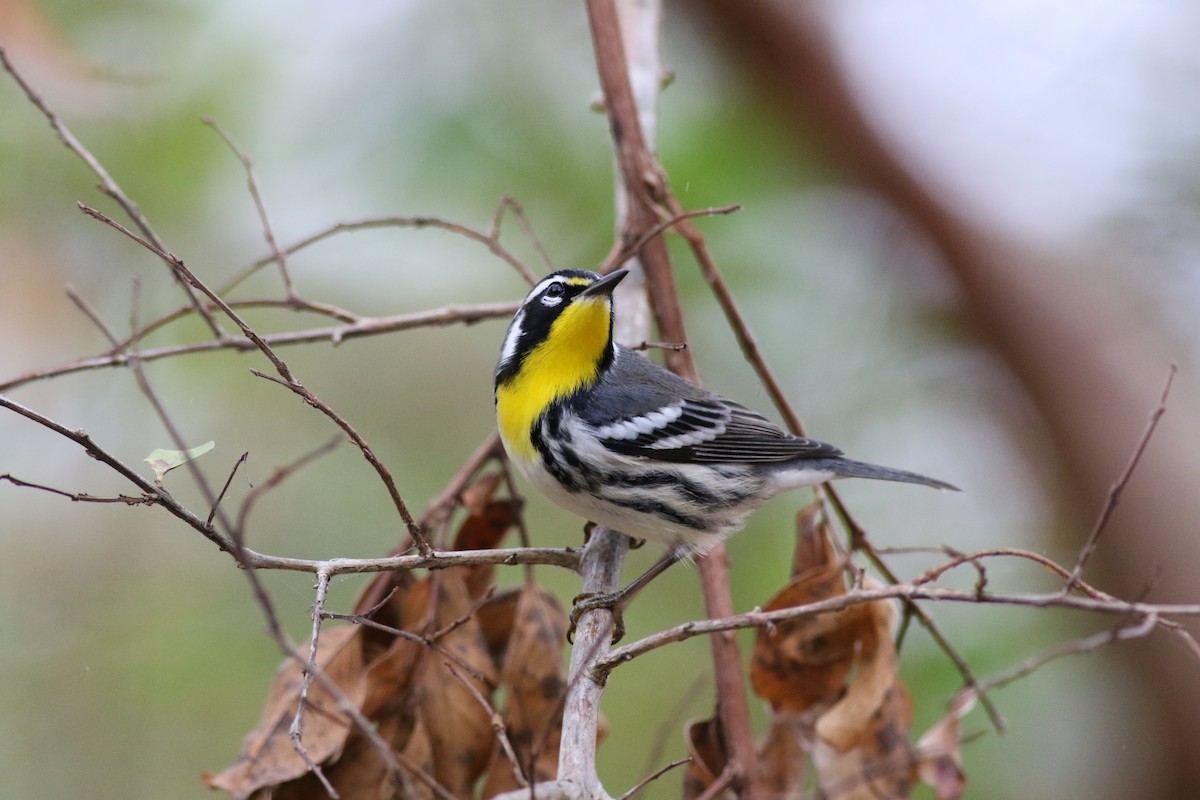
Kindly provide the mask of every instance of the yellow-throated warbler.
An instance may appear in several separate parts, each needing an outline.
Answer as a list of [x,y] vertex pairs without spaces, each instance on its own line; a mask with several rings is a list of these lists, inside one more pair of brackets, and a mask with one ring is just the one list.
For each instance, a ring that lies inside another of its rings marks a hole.
[[499,430],[506,450],[519,471],[553,502],[582,517],[636,538],[645,538],[699,555],[742,527],[748,515],[777,493],[842,477],[857,477],[914,483],[947,490],[956,486],[917,474],[847,459],[832,445],[788,434],[764,417],[734,402],[697,387],[612,340],[613,289],[628,272],[620,269],[604,277],[585,270],[562,270],[546,276],[534,286],[509,325],[495,373],[495,399]]
[[947,490],[956,486],[917,474],[847,459],[832,445],[789,434],[751,410],[692,384],[613,341],[613,289],[628,272],[621,269],[603,277],[589,271],[569,269],[551,273],[534,286],[509,325],[495,373],[495,400],[499,430],[508,455],[520,473],[552,501],[583,518],[634,537],[657,541],[670,547],[668,556],[619,595],[606,596],[588,608],[614,606],[679,557],[703,553],[742,527],[748,515],[777,493],[842,477],[858,477],[914,483]]

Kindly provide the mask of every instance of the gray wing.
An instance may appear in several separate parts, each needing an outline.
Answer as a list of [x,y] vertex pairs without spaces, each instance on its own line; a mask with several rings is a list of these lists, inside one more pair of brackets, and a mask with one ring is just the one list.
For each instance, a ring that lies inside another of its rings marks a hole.
[[740,405],[694,386],[638,354],[620,347],[613,367],[589,396],[588,405],[574,410],[594,428],[603,445],[613,452],[673,462],[710,463],[767,463],[841,455],[841,451],[828,444],[788,434],[766,418]]

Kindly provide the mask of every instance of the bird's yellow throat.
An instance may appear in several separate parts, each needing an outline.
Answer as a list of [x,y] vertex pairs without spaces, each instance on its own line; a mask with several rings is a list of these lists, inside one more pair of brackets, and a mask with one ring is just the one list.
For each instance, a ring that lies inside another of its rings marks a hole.
[[549,404],[595,382],[599,376],[599,365],[610,342],[611,308],[609,298],[579,299],[565,309],[552,324],[549,335],[529,352],[513,377],[496,389],[497,418],[500,432],[510,453],[529,458],[535,454],[530,435],[531,426]]

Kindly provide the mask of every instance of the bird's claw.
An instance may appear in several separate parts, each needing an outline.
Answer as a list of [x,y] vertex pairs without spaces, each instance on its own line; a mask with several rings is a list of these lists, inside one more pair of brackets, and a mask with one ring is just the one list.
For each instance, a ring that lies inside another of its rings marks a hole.
[[569,626],[567,634],[567,642],[573,643],[574,635],[579,621],[584,614],[590,611],[600,609],[606,609],[611,612],[613,619],[613,631],[611,643],[616,644],[625,636],[625,629],[622,610],[620,604],[623,599],[622,593],[606,593],[584,592],[573,598],[571,611],[569,615]]

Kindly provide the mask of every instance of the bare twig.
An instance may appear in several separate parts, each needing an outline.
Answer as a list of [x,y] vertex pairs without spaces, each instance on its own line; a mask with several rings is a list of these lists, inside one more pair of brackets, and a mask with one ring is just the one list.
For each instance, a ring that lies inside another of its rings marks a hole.
[[380,623],[370,618],[371,612],[360,614],[346,614],[337,612],[323,611],[322,615],[324,619],[339,620],[369,628],[428,647],[478,680],[482,681],[486,679],[484,675],[459,656],[439,643],[434,635],[424,635]]
[[207,518],[206,523],[211,524],[224,497],[227,492],[238,469],[245,464],[248,458],[249,452],[246,451],[237,459],[227,478],[225,483],[218,494]]
[[[555,266],[535,232],[527,216],[523,207],[516,198],[510,195],[505,195],[501,199],[494,214],[492,226],[488,233],[489,241],[499,242],[501,222],[506,211],[510,211],[517,219],[523,232],[532,245],[548,271],[553,271]],[[530,284],[536,283],[536,276],[522,266],[518,269]]]
[[713,782],[695,800],[713,800],[720,795],[737,780],[739,776],[739,772],[736,764],[731,760]]
[[[300,384],[287,365],[274,351],[221,297],[202,282],[189,270],[181,259],[139,236],[100,212],[83,204],[78,204],[85,213],[112,227],[158,255],[167,262],[191,285],[203,293],[225,313],[272,363],[282,380],[277,381],[300,396],[311,406],[317,409],[349,435],[382,480],[409,534],[423,553],[432,549],[416,524],[397,488],[390,472],[367,443],[348,422],[323,401]],[[268,376],[252,368],[253,373],[263,377]]]
[[[644,269],[652,308],[660,336],[669,341],[688,341],[666,243],[662,236],[644,237],[671,215],[666,177],[653,152],[652,138],[643,129],[642,119],[653,120],[660,71],[653,75],[651,89],[640,98],[635,96],[620,21],[614,0],[589,0],[586,4],[598,71],[619,172],[619,208],[625,211],[620,234],[623,250],[639,242],[637,263]],[[747,798],[762,794],[755,774],[756,755],[738,645],[734,637],[722,635],[710,639],[720,718],[727,752]],[[710,617],[724,617],[733,613],[725,548],[719,543],[699,564],[706,610]],[[664,364],[673,371],[696,384],[699,377],[689,350],[664,351]],[[638,41],[650,43],[655,52],[635,52],[635,62],[649,62],[661,69],[657,56],[657,30],[651,36],[641,36]],[[645,10],[647,26],[658,25],[659,5],[653,3]],[[686,226],[686,217],[676,223]]]
[[[164,249],[161,241],[138,206],[124,192],[95,156],[80,142],[62,120],[16,69],[9,59],[4,49],[0,46],[0,63],[22,90],[30,102],[47,120],[63,144],[72,152],[81,159],[100,181],[99,190],[117,203],[146,239],[156,244],[159,250]],[[214,336],[220,337],[221,331],[212,314],[204,309],[190,287],[179,281],[192,306],[204,319]]]
[[318,571],[315,598],[311,613],[312,623],[309,646],[308,658],[302,669],[303,678],[298,698],[296,712],[289,728],[289,734],[294,748],[304,761],[310,772],[315,774],[329,796],[336,799],[338,795],[318,765],[311,758],[303,744],[302,738],[304,713],[307,706],[309,691],[317,669],[317,659],[321,626],[324,616],[324,608],[331,576],[328,571]]
[[678,767],[691,762],[691,757],[687,757],[669,763],[649,774],[620,796],[617,800],[629,800],[636,795],[654,781],[660,778],[668,772]]
[[512,548],[481,550],[434,550],[427,554],[418,553],[376,558],[338,558],[321,561],[259,554],[247,548],[246,557],[255,568],[316,573],[322,566],[327,565],[332,574],[356,574],[418,569],[445,569],[459,566],[539,564],[559,567],[573,571],[579,571],[580,551],[570,548]]
[[742,206],[738,203],[724,206],[685,211],[681,207],[675,210],[672,216],[662,220],[641,235],[639,239],[629,245],[624,247],[605,261],[600,271],[606,273],[619,268],[636,256],[649,241],[659,236],[666,230],[692,218],[706,216],[727,215],[741,210]]
[[528,787],[529,783],[515,750],[508,736],[506,724],[501,714],[497,712],[489,701],[472,681],[468,680],[457,671],[451,662],[445,660],[444,665],[451,675],[466,687],[479,705],[488,714],[493,732],[511,766],[514,779],[520,787]]
[[[345,440],[340,435],[335,435],[324,443],[304,454],[289,464],[276,468],[268,478],[253,489],[240,506],[237,518],[232,527],[233,536],[244,544],[247,540],[246,533],[246,524],[250,514],[257,502],[268,492],[274,489],[297,472],[330,452]],[[318,568],[316,572],[318,578],[325,570]]]
[[228,551],[231,547],[231,543],[210,524],[206,523],[174,499],[166,489],[144,478],[96,443],[83,429],[72,430],[0,394],[0,407],[6,408],[74,442],[83,448],[88,455],[109,467],[139,488],[148,499],[158,504],[218,545],[221,550]]
[[66,289],[67,296],[78,309],[83,313],[112,344],[116,345],[118,341],[116,336],[102,319],[94,308],[77,292],[73,286],[68,285]]
[[[508,264],[529,283],[536,283],[536,277],[520,260],[499,242],[498,233],[482,232],[460,223],[432,216],[384,216],[336,223],[283,249],[283,253],[288,256],[336,235],[365,230],[389,228],[439,229],[455,234],[484,245],[490,252]],[[219,293],[224,294],[236,287],[260,269],[274,262],[274,256],[267,256],[255,262],[218,289]]]
[[23,480],[8,473],[0,474],[0,482],[8,482],[18,487],[35,489],[68,498],[74,502],[103,503],[119,503],[127,505],[153,505],[157,502],[156,498],[148,496],[135,496],[119,495],[115,497],[100,497],[80,492],[70,492],[53,487]]
[[1006,672],[981,681],[981,686],[988,690],[1001,688],[1029,675],[1051,661],[1064,656],[1088,653],[1110,644],[1142,637],[1152,632],[1158,623],[1158,616],[1154,613],[1147,613],[1132,623],[1115,627],[1078,640],[1059,643],[1046,651],[1030,658]]
[[[520,304],[515,302],[460,306],[450,306],[429,311],[377,318],[362,318],[348,324],[272,334],[259,334],[259,340],[271,348],[324,341],[336,345],[344,341],[425,327],[436,327],[457,324],[471,325],[484,319],[511,318]],[[32,371],[0,383],[0,391],[7,391],[29,383],[79,372],[116,367],[127,367],[134,356],[121,352],[110,352],[106,355],[84,358],[52,368]],[[248,337],[227,335],[223,338],[143,350],[135,357],[144,362],[223,350],[245,352],[259,349],[259,345]],[[229,303],[230,308],[244,307],[246,303]],[[263,305],[266,301],[254,301],[254,305]]]
[[287,298],[297,299],[287,265],[287,256],[278,245],[268,213],[259,188],[253,161],[228,130],[213,117],[205,116],[203,122],[213,128],[229,147],[242,164],[246,177],[248,191],[253,201],[262,226],[264,239],[278,268]]
[[[803,605],[768,612],[752,611],[721,619],[692,621],[675,626],[614,649],[596,663],[594,670],[596,680],[605,680],[608,673],[617,666],[672,642],[682,641],[695,636],[752,627],[765,627],[782,622],[840,610],[865,603],[895,599],[1002,605],[1036,608],[1059,608],[1108,615],[1147,617],[1200,617],[1200,604],[1159,604],[1067,595],[1060,593],[985,593],[981,596],[972,591],[905,584],[895,584],[876,588],[854,589],[842,595]],[[971,688],[978,689],[978,682]]]
[[1098,518],[1087,540],[1081,549],[1074,567],[1063,591],[1068,592],[1075,588],[1086,564],[1095,549],[1110,518],[1120,501],[1122,493],[1138,464],[1166,408],[1166,402],[1179,367],[1173,363],[1169,367],[1168,375],[1158,403],[1151,413],[1146,429],[1135,448],[1125,469],[1117,481],[1109,490],[1105,506]]

